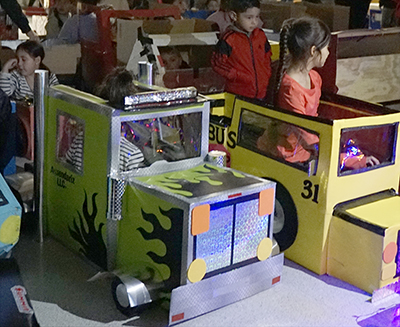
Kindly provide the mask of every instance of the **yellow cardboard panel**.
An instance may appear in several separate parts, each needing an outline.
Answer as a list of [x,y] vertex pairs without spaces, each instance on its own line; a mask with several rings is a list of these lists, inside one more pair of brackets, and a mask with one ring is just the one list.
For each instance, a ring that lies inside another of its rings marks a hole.
[[358,207],[347,210],[351,215],[358,217],[362,217],[362,220],[364,220],[375,225],[380,226],[384,228],[388,228],[394,225],[400,225],[400,197],[397,196],[366,204]]
[[383,237],[377,234],[348,222],[338,217],[332,217],[329,235],[328,255],[327,266],[328,274],[354,285],[370,293],[381,286],[382,253]]

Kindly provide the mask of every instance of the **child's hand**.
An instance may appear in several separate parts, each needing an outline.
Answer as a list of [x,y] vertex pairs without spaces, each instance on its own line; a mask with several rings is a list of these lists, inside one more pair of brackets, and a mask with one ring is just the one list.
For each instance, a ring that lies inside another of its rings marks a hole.
[[11,58],[13,59],[10,59],[4,64],[2,70],[0,70],[4,73],[8,73],[12,70],[17,67],[18,60],[15,58]]
[[376,158],[373,156],[367,156],[366,158],[366,162],[367,166],[374,166],[380,164],[380,161]]

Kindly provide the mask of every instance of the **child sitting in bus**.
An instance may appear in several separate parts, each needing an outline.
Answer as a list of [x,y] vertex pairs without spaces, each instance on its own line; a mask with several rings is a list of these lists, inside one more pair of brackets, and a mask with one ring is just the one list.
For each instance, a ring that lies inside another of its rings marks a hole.
[[[297,113],[314,117],[318,115],[318,109],[321,92],[322,80],[320,76],[314,69],[323,66],[329,54],[328,46],[330,41],[330,32],[328,27],[319,19],[308,17],[288,19],[283,23],[280,35],[280,58],[276,81],[276,88],[274,102],[277,107],[289,110]],[[318,136],[294,125],[282,123],[275,127],[275,151],[272,151],[275,155],[291,163],[304,163],[317,158],[319,140]],[[258,149],[266,151],[272,144],[266,139],[272,132],[268,131],[256,141]],[[372,165],[378,163],[376,159],[369,158],[365,161]]]
[[[44,48],[37,41],[28,40],[17,46],[16,53],[17,58],[13,58],[7,61],[3,66],[0,75],[0,87],[11,99],[20,100],[33,99],[34,95],[34,80],[35,70],[40,69],[50,70],[42,63],[45,56]],[[58,84],[58,80],[55,74],[51,73],[49,75],[49,86]]]
[[[97,91],[98,95],[104,99],[108,100],[109,104],[116,108],[122,109],[124,106],[124,99],[125,97],[139,92],[133,82],[133,76],[130,72],[123,68],[117,68],[106,76],[102,84]],[[126,123],[121,123],[121,133],[119,149],[119,170],[125,172],[138,168],[144,160],[144,157],[140,149],[126,138],[129,127]],[[81,130],[75,137],[69,147],[65,155],[66,162],[72,165],[79,172],[83,172],[84,134],[84,130]]]
[[[285,109],[302,114],[312,116],[318,116],[317,111],[321,94],[322,79],[314,69],[323,66],[329,54],[328,46],[330,41],[330,31],[326,24],[317,19],[309,17],[284,20],[280,34],[280,59],[276,79],[276,90],[274,100],[276,106]],[[279,156],[290,162],[305,162],[309,160],[312,154],[316,154],[319,137],[294,126],[286,127],[277,129],[278,136],[276,149]]]
[[[124,108],[124,97],[135,94],[139,91],[133,82],[134,78],[131,72],[123,68],[117,68],[108,75],[107,75],[99,89],[99,95],[103,98],[108,100],[110,105],[117,108]],[[127,139],[127,134],[130,130],[126,123],[122,123],[121,126],[120,151],[120,171],[128,171],[139,167],[139,166],[144,160],[143,154],[139,148]]]
[[229,6],[229,14],[233,22],[221,37],[217,44],[211,60],[212,67],[215,71],[226,79],[225,91],[250,98],[261,99],[265,98],[269,81],[271,74],[271,49],[267,38],[263,30],[259,28],[260,4],[259,0],[231,0]]

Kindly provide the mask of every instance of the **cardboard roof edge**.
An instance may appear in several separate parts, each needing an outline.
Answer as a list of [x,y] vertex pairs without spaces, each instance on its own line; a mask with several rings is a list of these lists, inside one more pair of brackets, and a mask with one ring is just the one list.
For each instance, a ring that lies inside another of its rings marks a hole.
[[213,26],[215,23],[207,20],[195,18],[189,19],[182,19],[178,20],[164,19],[153,19],[139,20],[135,19],[133,20],[140,23],[142,27],[144,32],[148,34],[181,34],[188,33],[213,32]]

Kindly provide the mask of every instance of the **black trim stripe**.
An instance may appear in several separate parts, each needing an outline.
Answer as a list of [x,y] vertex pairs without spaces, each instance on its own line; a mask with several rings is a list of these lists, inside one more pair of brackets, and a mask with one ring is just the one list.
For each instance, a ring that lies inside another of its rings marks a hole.
[[341,203],[335,206],[333,213],[333,215],[355,225],[379,235],[384,236],[386,228],[372,224],[361,219],[355,216],[348,213],[347,210],[363,205],[381,200],[395,196],[398,196],[395,191],[391,189],[392,190],[387,190],[374,194],[366,196],[353,200]]

